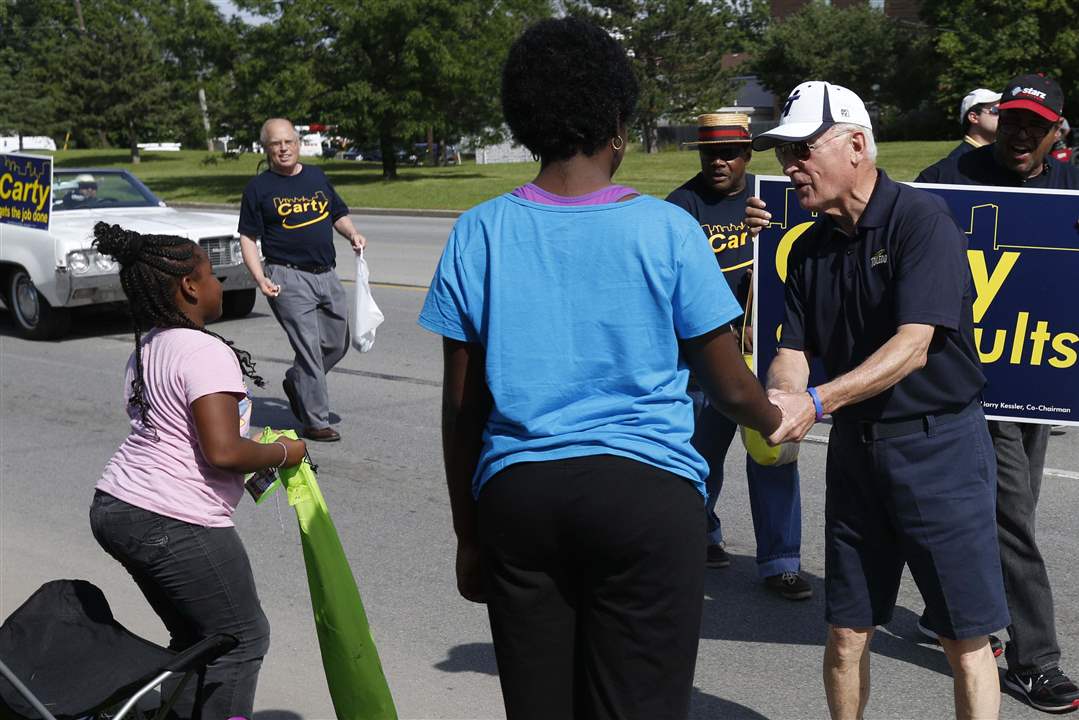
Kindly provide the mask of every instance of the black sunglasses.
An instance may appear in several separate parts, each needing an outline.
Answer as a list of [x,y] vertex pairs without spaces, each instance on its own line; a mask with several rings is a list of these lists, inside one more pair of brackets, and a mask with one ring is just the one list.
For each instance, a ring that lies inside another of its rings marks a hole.
[[719,144],[708,146],[700,146],[700,154],[711,159],[717,158],[728,162],[736,159],[742,156],[749,148],[748,144]]

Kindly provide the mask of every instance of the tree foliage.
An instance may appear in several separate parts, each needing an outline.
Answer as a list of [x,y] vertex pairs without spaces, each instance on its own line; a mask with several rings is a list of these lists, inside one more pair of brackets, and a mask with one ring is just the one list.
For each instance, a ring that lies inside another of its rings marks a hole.
[[699,114],[712,111],[732,101],[738,89],[734,69],[723,68],[724,54],[744,52],[754,47],[767,18],[765,3],[753,1],[709,2],[702,0],[612,0],[605,2],[569,1],[566,8],[570,13],[593,20],[608,29],[627,48],[640,85],[640,95],[635,126],[648,152],[655,150],[657,130],[661,120],[691,121]]
[[922,17],[936,29],[934,48],[940,60],[936,103],[950,113],[954,112],[963,96],[974,88],[983,87],[999,90],[1014,76],[1031,72],[1045,72],[1059,81],[1065,94],[1065,112],[1079,110],[1079,6],[1072,0],[923,0]]

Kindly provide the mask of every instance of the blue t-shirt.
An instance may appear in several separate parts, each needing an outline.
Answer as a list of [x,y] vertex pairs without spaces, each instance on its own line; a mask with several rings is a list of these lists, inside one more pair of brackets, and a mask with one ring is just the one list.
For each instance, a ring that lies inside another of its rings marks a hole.
[[261,238],[262,252],[268,262],[286,263],[303,267],[334,266],[333,223],[349,213],[349,209],[338,195],[320,168],[303,164],[300,174],[285,176],[268,170],[253,178],[245,188],[242,199],[238,228],[238,233],[254,238]]
[[452,339],[483,344],[486,351],[486,380],[494,401],[472,490],[477,494],[488,479],[511,464],[602,454],[624,456],[688,478],[702,495],[709,466],[690,444],[694,425],[692,405],[686,391],[688,372],[678,341],[711,332],[741,314],[696,220],[676,206],[645,195],[623,202],[579,207],[542,205],[506,194],[473,208],[458,219],[446,245],[419,318],[422,327]]

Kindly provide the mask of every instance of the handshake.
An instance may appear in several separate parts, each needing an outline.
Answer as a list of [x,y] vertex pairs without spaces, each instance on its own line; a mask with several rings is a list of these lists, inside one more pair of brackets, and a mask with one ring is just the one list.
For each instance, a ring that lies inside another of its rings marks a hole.
[[787,442],[800,442],[813,426],[817,419],[817,412],[813,397],[807,391],[797,392],[786,392],[776,389],[768,389],[767,394],[769,401],[780,409],[782,417],[779,427],[765,439],[772,446]]

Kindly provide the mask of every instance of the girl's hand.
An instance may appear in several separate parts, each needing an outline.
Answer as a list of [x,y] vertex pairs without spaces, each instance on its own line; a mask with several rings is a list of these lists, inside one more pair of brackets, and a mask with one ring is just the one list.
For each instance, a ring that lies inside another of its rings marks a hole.
[[300,464],[303,460],[306,454],[306,443],[302,440],[293,440],[284,436],[280,436],[277,441],[282,443],[286,446],[287,453],[285,461],[282,467],[290,468]]
[[486,603],[486,597],[484,585],[482,551],[477,541],[459,538],[456,557],[456,571],[458,591],[465,599],[477,603]]

